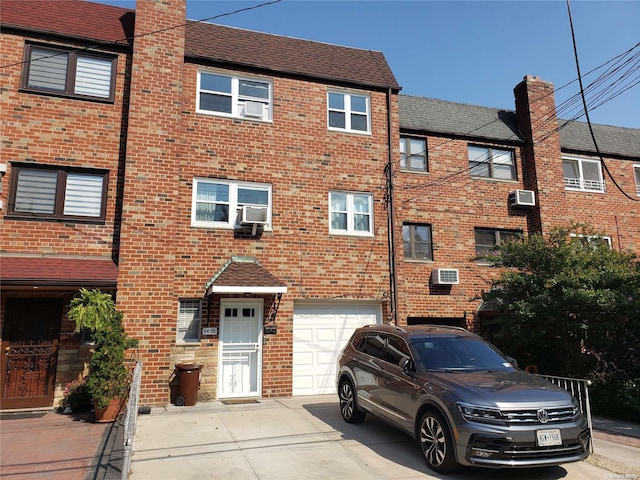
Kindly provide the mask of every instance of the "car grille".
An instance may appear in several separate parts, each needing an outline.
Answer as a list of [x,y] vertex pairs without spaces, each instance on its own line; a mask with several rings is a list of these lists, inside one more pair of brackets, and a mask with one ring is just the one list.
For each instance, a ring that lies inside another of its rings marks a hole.
[[568,422],[573,421],[576,415],[572,406],[566,406],[568,407],[550,408],[544,409],[546,413],[547,422],[541,422],[538,409],[501,410],[508,424],[534,424]]

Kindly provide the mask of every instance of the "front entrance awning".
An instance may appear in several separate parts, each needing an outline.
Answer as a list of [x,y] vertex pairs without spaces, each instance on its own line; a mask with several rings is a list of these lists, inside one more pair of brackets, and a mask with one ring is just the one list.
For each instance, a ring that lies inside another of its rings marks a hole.
[[254,257],[232,257],[209,281],[205,286],[206,290],[206,297],[213,294],[230,293],[277,294],[282,294],[287,292],[287,286],[262,266],[258,262]]
[[118,267],[110,258],[96,257],[69,257],[10,255],[2,255],[0,259],[0,276],[3,287],[90,287],[115,288],[117,284],[118,272]]

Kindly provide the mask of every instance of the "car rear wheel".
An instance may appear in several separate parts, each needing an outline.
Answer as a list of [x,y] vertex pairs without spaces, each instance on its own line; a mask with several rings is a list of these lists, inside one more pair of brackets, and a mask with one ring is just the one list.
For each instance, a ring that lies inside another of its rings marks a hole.
[[350,380],[344,379],[339,383],[339,392],[340,408],[341,414],[344,420],[349,423],[360,423],[364,420],[366,413],[358,409],[356,399],[355,391],[353,385]]
[[426,461],[429,467],[436,472],[441,473],[448,473],[456,470],[459,466],[456,461],[453,449],[453,444],[448,426],[443,418],[438,412],[431,411],[424,414],[420,422],[419,437],[421,447]]

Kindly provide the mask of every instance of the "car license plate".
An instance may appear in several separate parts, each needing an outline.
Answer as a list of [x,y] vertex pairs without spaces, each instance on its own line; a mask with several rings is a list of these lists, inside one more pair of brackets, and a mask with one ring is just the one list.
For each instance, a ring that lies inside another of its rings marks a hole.
[[538,446],[548,446],[561,445],[562,443],[560,429],[550,429],[548,430],[540,430],[536,431],[537,436],[537,440]]

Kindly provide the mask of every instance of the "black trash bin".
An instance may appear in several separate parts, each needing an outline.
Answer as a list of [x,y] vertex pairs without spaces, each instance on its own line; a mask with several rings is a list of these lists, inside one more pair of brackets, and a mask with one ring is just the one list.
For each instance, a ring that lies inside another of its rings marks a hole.
[[192,363],[175,364],[176,373],[179,384],[179,395],[177,396],[175,404],[179,406],[194,406],[197,402],[197,396],[200,384],[199,375],[202,364]]

